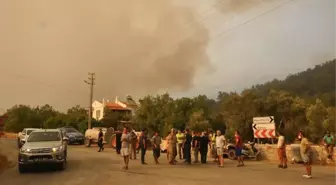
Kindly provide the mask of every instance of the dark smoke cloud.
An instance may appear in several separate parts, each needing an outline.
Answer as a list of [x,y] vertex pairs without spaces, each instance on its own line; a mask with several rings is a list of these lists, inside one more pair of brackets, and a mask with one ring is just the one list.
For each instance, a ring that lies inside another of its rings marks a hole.
[[[0,58],[1,66],[5,66],[6,71],[14,71],[53,84],[58,84],[59,89],[45,89],[37,83],[28,83],[19,81],[9,76],[7,83],[15,84],[27,89],[24,93],[15,92],[16,101],[24,103],[51,103],[47,101],[60,94],[67,98],[67,102],[54,102],[59,107],[68,106],[76,101],[85,105],[87,94],[79,91],[62,91],[62,89],[83,89],[83,78],[87,77],[87,72],[95,72],[97,77],[95,93],[95,98],[99,99],[103,97],[124,96],[128,94],[140,96],[149,93],[154,93],[164,89],[172,91],[182,91],[190,89],[193,85],[195,76],[203,68],[211,67],[206,51],[208,40],[208,32],[202,25],[198,24],[192,9],[173,5],[172,0],[127,0],[119,1],[99,0],[95,1],[87,0],[33,0],[29,1],[19,0],[5,0],[0,2]],[[0,100],[7,105],[11,104],[14,89],[4,91],[11,97],[7,100]],[[20,95],[29,96],[29,100],[21,97]],[[44,93],[35,93],[43,89]]]

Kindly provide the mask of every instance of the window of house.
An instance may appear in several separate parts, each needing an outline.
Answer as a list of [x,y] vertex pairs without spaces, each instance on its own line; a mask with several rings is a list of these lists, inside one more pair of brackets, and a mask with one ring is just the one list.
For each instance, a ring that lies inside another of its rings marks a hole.
[[96,118],[99,119],[101,115],[101,111],[99,110],[97,110],[96,113]]

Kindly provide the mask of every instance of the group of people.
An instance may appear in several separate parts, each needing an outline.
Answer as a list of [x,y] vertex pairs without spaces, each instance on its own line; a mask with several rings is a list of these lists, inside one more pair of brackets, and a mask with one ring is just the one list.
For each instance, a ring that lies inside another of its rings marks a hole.
[[[297,138],[300,142],[300,154],[306,170],[306,173],[302,176],[305,178],[312,178],[312,160],[313,152],[311,146],[311,144],[306,136],[303,131],[300,131],[297,136]],[[278,148],[279,163],[278,167],[281,168],[285,169],[289,166],[287,166],[286,147],[285,137],[283,133],[281,132],[277,132],[278,137],[277,150]],[[335,141],[333,136],[331,135],[329,131],[327,131],[327,132],[323,139],[328,156],[329,159],[332,159],[334,145]]]
[[[210,149],[210,153],[215,162],[217,162],[219,167],[224,167],[224,160],[223,155],[224,155],[227,143],[226,139],[223,133],[218,129],[214,134],[212,131],[208,132],[194,132],[192,133],[187,129],[183,132],[179,130],[172,129],[165,139],[167,143],[167,158],[170,165],[175,165],[177,162],[176,157],[178,156],[180,160],[184,160],[184,163],[191,164],[191,155],[193,152],[194,159],[193,163],[199,163],[199,153],[200,155],[200,162],[203,164],[207,163],[208,149]],[[160,147],[162,139],[157,131],[152,138],[148,140],[146,130],[142,130],[139,138],[137,136],[134,130],[129,132],[127,128],[125,127],[122,132],[117,132],[116,137],[117,144],[116,151],[123,157],[124,161],[123,169],[128,170],[129,159],[136,159],[136,153],[141,152],[141,162],[144,166],[146,164],[145,159],[146,152],[150,141],[153,151],[153,156],[155,164],[159,164],[159,159],[161,151]],[[305,166],[306,172],[303,176],[305,178],[312,178],[312,150],[311,145],[303,131],[300,131],[297,136],[300,141],[300,154]],[[278,140],[277,147],[279,159],[279,163],[278,167],[284,169],[288,168],[287,164],[286,149],[286,142],[284,134],[279,130],[277,133]],[[244,145],[241,137],[239,131],[235,131],[235,152],[238,162],[237,167],[244,166],[242,151]],[[335,141],[332,135],[328,131],[326,135],[323,139],[330,159],[331,158]],[[102,142],[103,133],[99,132],[99,152],[104,150]],[[139,139],[139,146],[139,148],[135,147]]]
[[[223,167],[224,163],[224,159],[223,156],[225,151],[226,141],[225,137],[221,131],[217,130],[216,133],[209,132],[195,132],[191,133],[187,128],[183,133],[181,130],[172,129],[165,139],[167,143],[167,159],[170,165],[175,165],[177,162],[176,157],[178,156],[180,160],[184,160],[184,163],[188,164],[192,164],[191,155],[193,152],[194,159],[193,163],[199,163],[199,154],[200,156],[200,162],[203,164],[207,163],[208,149],[210,149],[214,161],[218,162],[218,167]],[[136,159],[136,153],[140,152],[141,158],[141,164],[146,165],[145,157],[148,146],[151,144],[153,152],[153,156],[155,164],[159,164],[159,160],[161,151],[160,144],[161,146],[162,139],[158,132],[155,132],[152,138],[148,140],[146,130],[142,130],[139,139],[136,135],[134,130],[130,131],[125,127],[121,133],[116,132],[116,150],[124,159],[124,164],[123,169],[128,170],[129,159]],[[236,142],[236,155],[238,159],[238,167],[244,166],[242,151],[243,143],[238,130],[235,134]],[[137,149],[136,145],[137,141],[139,144]]]

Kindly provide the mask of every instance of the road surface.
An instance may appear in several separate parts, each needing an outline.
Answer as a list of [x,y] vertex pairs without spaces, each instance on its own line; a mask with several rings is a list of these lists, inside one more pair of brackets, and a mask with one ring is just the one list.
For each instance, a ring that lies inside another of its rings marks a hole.
[[[121,169],[122,165],[122,159],[111,149],[106,149],[103,153],[98,153],[96,147],[88,148],[81,146],[70,146],[68,150],[68,168],[64,171],[58,171],[50,170],[44,171],[40,168],[25,174],[19,174],[16,166],[7,170],[0,176],[0,185],[98,185],[124,184],[149,185],[205,185],[222,184],[235,185],[258,184],[287,185],[330,185],[335,184],[335,170],[333,167],[313,166],[313,179],[303,179],[302,176],[304,170],[301,165],[290,165],[288,169],[278,169],[275,164],[271,164],[264,162],[246,161],[246,166],[237,168],[235,161],[225,160],[225,168],[218,168],[212,161],[205,165],[198,164],[192,165],[185,165],[180,162],[175,166],[168,166],[165,153],[160,157],[161,165],[154,164],[151,152],[146,155],[148,165],[141,165],[139,159],[130,162],[129,171],[124,171]],[[11,152],[11,159],[16,159],[16,152]],[[15,148],[15,141],[11,145]]]

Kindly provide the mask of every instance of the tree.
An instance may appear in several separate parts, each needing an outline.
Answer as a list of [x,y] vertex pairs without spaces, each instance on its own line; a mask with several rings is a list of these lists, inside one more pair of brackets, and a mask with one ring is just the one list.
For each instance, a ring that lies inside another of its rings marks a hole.
[[325,130],[323,126],[324,122],[328,117],[328,113],[327,110],[321,100],[317,99],[315,104],[310,105],[307,110],[306,112],[306,116],[308,121],[308,126],[307,130],[309,131],[309,137],[315,142],[319,141],[321,139],[325,132]]
[[25,128],[41,128],[43,125],[43,119],[41,115],[40,115],[30,107],[28,106],[23,105],[19,105],[11,108],[12,109],[7,110],[6,114],[9,118],[6,120],[4,129],[9,132],[19,132],[23,130]]

